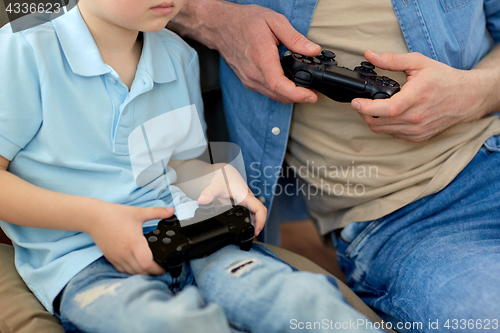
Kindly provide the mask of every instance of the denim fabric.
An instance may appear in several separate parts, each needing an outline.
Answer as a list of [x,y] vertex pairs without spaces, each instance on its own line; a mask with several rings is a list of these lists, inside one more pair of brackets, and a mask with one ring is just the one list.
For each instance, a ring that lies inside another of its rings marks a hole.
[[[431,58],[456,68],[469,69],[477,63],[490,49],[490,36],[494,43],[500,42],[500,1],[496,0],[391,0],[408,47],[411,52],[419,52]],[[249,185],[256,196],[263,200],[269,209],[272,205],[279,172],[284,159],[288,137],[293,105],[285,105],[270,99],[262,94],[246,89],[228,64],[221,57],[220,76],[226,118],[231,141],[239,145],[244,158]],[[267,7],[286,16],[294,27],[302,34],[307,35],[317,0],[230,0],[239,4],[255,4]],[[274,235],[269,235],[269,222],[260,238],[266,242],[274,243],[279,239]],[[281,56],[287,50],[282,44],[279,49]],[[271,130],[276,127],[281,130],[277,136]],[[289,205],[288,210],[293,211],[294,207]]]
[[392,322],[395,328],[397,323],[419,322],[423,324],[421,330],[409,324],[400,332],[485,332],[485,324],[489,322],[489,331],[500,331],[500,287],[498,283],[500,274],[500,135],[488,139],[475,157],[453,182],[440,192],[421,199],[389,215],[377,220],[352,224],[345,228],[335,240],[338,247],[339,264],[348,277],[348,284],[367,304],[376,309],[384,320]]
[[[278,259],[270,249],[255,243],[251,251],[245,252],[233,245],[227,246],[205,258],[193,260],[184,266],[181,277],[174,279],[168,274],[160,276],[129,275],[120,273],[104,258],[98,260],[79,273],[65,288],[61,300],[61,320],[66,332],[118,332],[123,333],[152,332],[199,333],[250,332],[261,333],[300,331],[331,332],[335,326],[344,327],[346,332],[382,332],[374,329],[367,329],[367,320],[346,303],[334,280],[323,275],[300,272]],[[307,330],[307,323],[320,323]]]

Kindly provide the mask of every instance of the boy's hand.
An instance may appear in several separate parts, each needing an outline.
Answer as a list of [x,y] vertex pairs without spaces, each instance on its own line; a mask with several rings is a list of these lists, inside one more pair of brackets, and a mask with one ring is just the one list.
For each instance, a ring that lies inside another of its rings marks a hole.
[[245,205],[251,212],[254,218],[255,224],[255,237],[262,231],[266,221],[267,209],[253,194],[237,170],[227,163],[224,167],[225,176],[220,169],[216,172],[209,186],[203,190],[198,199],[198,204],[207,204],[211,202],[216,198],[233,198],[237,204]]
[[109,262],[120,272],[129,274],[156,275],[165,274],[164,269],[153,260],[152,253],[143,234],[143,223],[150,220],[167,218],[173,215],[175,209],[171,208],[154,207],[148,208],[141,208],[115,204],[104,202],[100,208],[96,211],[99,217],[92,223],[88,232],[104,255]]

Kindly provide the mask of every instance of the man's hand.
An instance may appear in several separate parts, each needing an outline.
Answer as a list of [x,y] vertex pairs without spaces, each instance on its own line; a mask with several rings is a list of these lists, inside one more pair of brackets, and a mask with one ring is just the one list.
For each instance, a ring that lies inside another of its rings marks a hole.
[[398,54],[388,52],[379,54],[371,51],[365,51],[365,58],[377,67],[394,71],[403,71],[407,76],[407,82],[398,93],[387,99],[380,100],[354,99],[351,103],[352,107],[358,111],[373,132],[388,134],[412,142],[422,142],[439,134],[456,124],[473,121],[481,118],[492,110],[491,99],[487,97],[487,93],[490,88],[488,80],[484,80],[484,70],[459,70],[431,59],[418,53]]
[[[254,217],[255,225],[255,237],[263,230],[265,224],[267,213],[267,208],[256,198],[248,187],[246,183],[237,170],[229,164],[219,165],[219,169],[215,172],[213,177],[209,186],[203,190],[198,199],[198,204],[207,204],[211,202],[216,198],[226,199],[231,198],[238,204],[246,206],[250,211]],[[224,173],[221,171],[223,167]]]
[[[238,5],[223,1],[205,0],[190,0],[185,6],[179,15],[168,26],[183,35],[196,39],[211,48],[217,49],[242,82],[247,88],[261,93],[273,99],[286,104],[295,102],[300,103],[314,103],[318,100],[316,94],[311,90],[299,87],[285,77],[280,62],[278,47],[281,43],[294,52],[300,53],[308,56],[316,56],[321,50],[320,46],[311,42],[293,28],[286,17],[276,12],[261,6],[253,5]],[[191,21],[198,21],[197,26],[189,31],[188,25],[195,24]]]
[[143,234],[143,223],[150,220],[167,218],[173,215],[175,209],[158,207],[142,208],[115,204],[104,202],[100,202],[100,206],[97,207],[99,219],[91,224],[90,230],[87,231],[93,239],[108,261],[120,272],[129,274],[158,275],[165,273],[164,269],[156,263],[153,259],[152,253]]

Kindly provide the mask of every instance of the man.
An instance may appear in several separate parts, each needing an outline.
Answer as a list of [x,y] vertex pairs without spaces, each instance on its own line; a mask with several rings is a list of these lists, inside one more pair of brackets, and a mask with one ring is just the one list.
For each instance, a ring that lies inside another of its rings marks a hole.
[[[239,144],[245,157],[250,187],[270,208],[272,203],[280,168],[284,160],[298,172],[302,186],[306,184],[308,210],[322,235],[331,235],[338,248],[340,265],[348,276],[350,286],[369,304],[395,325],[405,322],[422,323],[421,328],[396,327],[401,331],[428,331],[436,320],[440,330],[464,330],[461,320],[474,322],[469,331],[480,330],[479,320],[492,322],[500,310],[496,301],[500,288],[490,288],[500,270],[498,262],[499,216],[497,172],[500,122],[489,114],[500,111],[500,98],[495,90],[500,82],[500,48],[500,1],[378,1],[300,1],[292,6],[285,1],[240,1],[236,4],[223,1],[192,1],[174,22],[173,28],[219,51],[224,59],[220,74],[230,138]],[[279,57],[288,49],[309,56],[317,55],[321,48],[300,34],[307,34],[311,41],[335,52],[340,65],[352,68],[365,58],[379,68],[395,72],[376,71],[405,84],[400,92],[387,100],[353,100],[350,105],[337,103],[295,85],[284,77],[279,64]]]

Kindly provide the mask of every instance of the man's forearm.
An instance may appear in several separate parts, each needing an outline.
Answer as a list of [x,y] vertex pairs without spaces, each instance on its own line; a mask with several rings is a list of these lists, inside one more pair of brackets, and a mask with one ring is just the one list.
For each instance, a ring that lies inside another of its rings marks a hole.
[[182,36],[195,40],[203,44],[212,49],[217,49],[216,42],[218,34],[219,35],[217,23],[221,22],[224,11],[230,6],[234,6],[234,4],[221,0],[188,0],[176,17],[168,23],[168,28],[176,32]]

